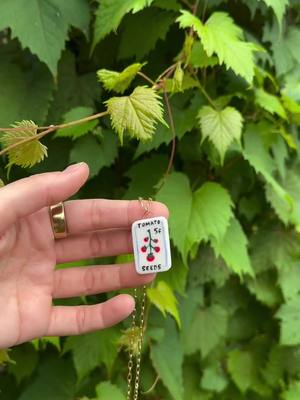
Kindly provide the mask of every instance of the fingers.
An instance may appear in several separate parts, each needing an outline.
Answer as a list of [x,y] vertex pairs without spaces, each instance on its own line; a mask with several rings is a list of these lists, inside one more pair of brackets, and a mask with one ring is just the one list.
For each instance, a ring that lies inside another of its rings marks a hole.
[[143,275],[139,275],[135,270],[133,263],[128,263],[124,264],[119,264],[111,266],[97,266],[70,268],[54,271],[54,283],[53,298],[59,298],[74,297],[78,296],[95,294],[132,287],[140,286],[151,282],[154,278],[156,274]]
[[112,256],[129,253],[133,252],[133,247],[131,234],[130,230],[114,229],[107,230],[76,235],[71,236],[64,239],[58,240],[55,243],[56,259],[57,263],[61,263],[75,261],[83,259]]
[[18,219],[37,211],[42,208],[64,200],[76,193],[85,182],[89,174],[88,166],[84,163],[80,163],[71,166],[62,172],[53,172],[34,175],[20,180],[3,187],[0,192],[0,212],[1,222],[0,233],[5,230]]
[[[93,199],[91,200],[81,200],[69,201],[65,203],[66,216],[68,223],[68,229],[69,233],[76,233],[88,231],[93,231],[110,228],[129,228],[134,221],[142,218],[144,214],[143,208],[138,200],[126,201],[128,200],[115,200]],[[152,202],[149,217],[160,216],[168,217],[168,209],[164,204],[157,202]]]
[[56,306],[52,308],[49,326],[46,335],[49,336],[56,336],[77,335],[89,332],[106,328],[116,324],[130,315],[135,307],[133,298],[131,296],[123,294],[115,297],[101,304],[85,306]]

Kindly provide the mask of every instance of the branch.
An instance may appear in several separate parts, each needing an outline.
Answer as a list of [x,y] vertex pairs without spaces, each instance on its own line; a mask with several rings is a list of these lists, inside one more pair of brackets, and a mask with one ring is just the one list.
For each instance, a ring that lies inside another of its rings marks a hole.
[[[0,156],[1,156],[7,153],[11,150],[23,144],[36,140],[38,140],[50,133],[58,129],[62,129],[66,128],[83,123],[100,118],[104,116],[108,115],[108,111],[98,113],[81,119],[62,124],[56,125],[52,125],[45,127],[37,127],[37,129],[43,129],[43,131],[34,136],[23,139],[18,142],[11,145],[7,147],[0,151]],[[24,127],[20,128],[0,128],[0,131],[24,131]]]

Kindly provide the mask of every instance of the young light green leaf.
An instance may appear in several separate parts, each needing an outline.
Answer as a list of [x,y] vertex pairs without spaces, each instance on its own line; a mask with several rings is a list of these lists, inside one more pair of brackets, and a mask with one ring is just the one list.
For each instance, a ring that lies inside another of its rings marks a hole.
[[201,42],[197,41],[198,42],[195,42],[192,48],[189,60],[189,64],[196,68],[201,68],[212,67],[218,64],[219,62],[218,58],[215,56],[211,56],[209,57],[205,51]]
[[[23,168],[30,167],[42,161],[47,155],[47,147],[41,144],[39,140],[34,139],[29,142],[22,144],[8,151],[8,161],[7,167],[9,172],[12,165],[17,165],[23,167]],[[13,145],[25,139],[34,138],[37,134],[37,128],[36,124],[32,121],[23,120],[12,125],[13,128],[19,129],[15,131],[7,131],[1,134],[0,139],[3,148]]]
[[83,0],[70,0],[66,2],[62,2],[58,0],[50,0],[46,1],[32,0],[3,0],[0,4],[0,30],[9,27],[11,28],[13,37],[18,37],[23,47],[25,48],[29,47],[32,53],[36,54],[40,60],[46,63],[54,76],[56,73],[58,60],[64,47],[67,36],[69,26],[72,25],[84,30],[87,34],[89,25],[90,13],[89,6],[87,2]]
[[222,240],[220,242],[214,238],[211,239],[211,243],[214,250],[217,256],[221,256],[225,261],[229,268],[239,275],[246,274],[253,275],[253,272],[247,248],[248,242],[247,238],[239,222],[236,218],[232,218],[229,226]]
[[[74,140],[86,134],[91,131],[97,126],[98,122],[96,119],[91,121],[85,122],[81,124],[71,126],[71,127],[60,129],[59,128],[53,137],[69,137]],[[84,118],[92,115],[94,110],[90,107],[74,107],[64,115],[63,123],[66,123]]]
[[237,349],[230,352],[228,357],[227,364],[228,370],[234,382],[243,394],[249,389],[257,379],[257,368],[256,361],[251,352],[247,351],[242,351]]
[[100,4],[96,12],[96,15],[94,31],[94,35],[92,47],[94,49],[97,43],[101,40],[108,34],[113,31],[117,29],[122,19],[125,15],[131,11],[135,13],[141,10],[146,7],[150,6],[153,0],[113,0],[115,1],[107,0],[101,0]]
[[156,287],[147,289],[147,294],[151,302],[165,315],[168,313],[174,317],[180,328],[181,324],[177,304],[177,300],[173,292],[166,282],[162,281],[159,281]]
[[209,391],[213,391],[219,393],[223,391],[227,386],[228,384],[228,380],[220,365],[215,365],[207,367],[204,371],[201,380],[201,387],[206,390]]
[[241,137],[243,124],[243,118],[239,111],[232,107],[227,107],[222,110],[215,110],[209,106],[205,106],[200,109],[198,116],[203,138],[204,141],[207,137],[214,145],[220,154],[222,164],[223,163],[225,154],[229,146],[234,140],[239,141]]
[[293,381],[295,382],[291,382],[289,386],[281,395],[282,400],[298,400],[300,397],[300,382],[298,381]]
[[260,88],[255,90],[255,95],[256,103],[261,107],[267,111],[272,114],[276,114],[282,118],[286,120],[287,118],[286,112],[279,99],[279,98],[267,92],[264,89]]
[[202,23],[200,19],[193,15],[188,11],[182,10],[181,15],[177,20],[182,28],[193,27],[199,37],[208,56],[210,57],[214,54],[218,55],[219,62],[222,66],[223,62],[228,70],[230,67],[236,74],[241,76],[251,83],[252,83],[254,75],[254,58],[253,54],[255,50],[254,44],[243,40],[243,32],[241,28],[236,25],[231,17],[226,12],[214,12],[204,24]]
[[2,179],[0,179],[0,188],[4,187],[5,185]]
[[163,118],[163,107],[160,96],[151,88],[145,87],[137,87],[130,96],[114,97],[106,101],[107,109],[110,115],[113,127],[119,135],[121,143],[123,143],[123,136],[125,131],[127,131],[131,137],[135,137],[140,140],[147,140],[151,139],[155,131],[155,125],[159,122],[166,124]]
[[121,72],[112,71],[105,69],[101,69],[97,71],[97,76],[99,80],[104,86],[106,90],[110,91],[112,90],[118,93],[122,93],[128,88],[135,77],[139,71],[140,71],[144,64],[136,63],[131,65],[126,68]]

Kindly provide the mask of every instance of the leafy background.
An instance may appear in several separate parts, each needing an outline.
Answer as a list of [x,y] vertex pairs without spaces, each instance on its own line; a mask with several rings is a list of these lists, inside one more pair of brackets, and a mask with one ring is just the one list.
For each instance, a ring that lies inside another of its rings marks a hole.
[[[99,69],[121,71],[134,63],[145,63],[142,71],[154,80],[169,66],[174,65],[164,84],[169,94],[177,137],[177,150],[172,171],[158,192],[157,188],[168,165],[172,135],[170,128],[159,122],[155,135],[145,142],[141,134],[134,129],[135,139],[125,131],[122,147],[108,117],[47,136],[42,141],[48,148],[48,158],[30,168],[12,167],[9,180],[14,180],[30,174],[62,169],[71,162],[86,161],[92,170],[89,180],[77,197],[131,198],[153,196],[169,205],[173,260],[172,270],[159,276],[154,286],[147,290],[151,305],[143,354],[142,391],[149,391],[142,398],[169,400],[256,400],[265,399],[298,400],[300,396],[300,173],[298,128],[300,124],[300,6],[299,0],[201,0],[192,5],[189,1],[165,0],[1,0],[0,8],[0,126],[5,127],[23,119],[46,125],[74,120],[105,110],[105,102],[113,96],[129,95],[135,87],[149,84],[132,70],[124,87],[109,83]],[[61,338],[44,338],[0,352],[0,399],[17,400],[125,399],[127,366],[126,337],[127,320],[120,326],[82,336]],[[60,301],[59,304],[91,304],[105,299],[106,295]],[[6,158],[1,160],[1,177],[7,183]]]

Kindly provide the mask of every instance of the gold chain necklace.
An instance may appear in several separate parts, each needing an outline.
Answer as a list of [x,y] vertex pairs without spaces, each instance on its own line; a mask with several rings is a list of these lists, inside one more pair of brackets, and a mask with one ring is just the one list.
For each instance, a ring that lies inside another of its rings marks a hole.
[[136,306],[132,314],[132,319],[130,336],[129,357],[128,365],[127,388],[127,400],[138,400],[139,396],[140,376],[141,369],[142,349],[145,327],[145,313],[147,297],[146,296],[146,287],[145,284],[142,288],[141,303],[140,307],[139,322],[137,319],[137,307],[139,298],[138,297],[138,290],[136,287],[134,290],[134,297]]

